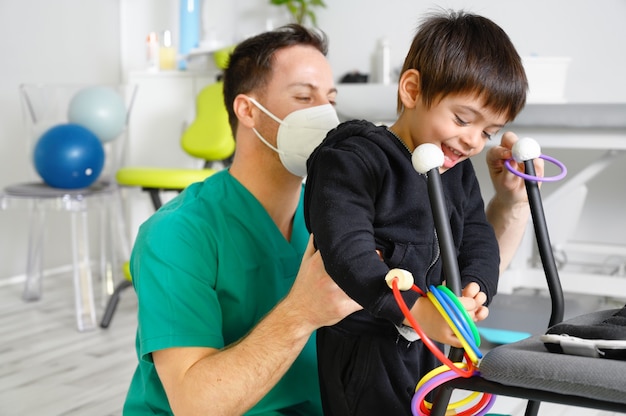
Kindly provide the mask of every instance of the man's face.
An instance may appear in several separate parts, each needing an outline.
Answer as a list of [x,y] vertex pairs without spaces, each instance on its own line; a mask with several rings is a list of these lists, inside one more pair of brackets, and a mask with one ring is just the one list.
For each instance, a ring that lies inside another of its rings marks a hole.
[[[262,97],[258,97],[259,101],[271,112],[281,120],[294,111],[309,107],[335,103],[336,90],[331,69],[326,57],[314,47],[297,45],[282,49],[275,53],[272,76]],[[267,139],[275,140],[278,127],[278,123],[266,116],[261,116],[261,125],[257,128]]]

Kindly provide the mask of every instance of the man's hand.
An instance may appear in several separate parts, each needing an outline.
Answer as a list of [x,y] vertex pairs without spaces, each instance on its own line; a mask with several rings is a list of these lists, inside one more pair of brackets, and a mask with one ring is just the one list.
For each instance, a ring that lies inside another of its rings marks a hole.
[[[513,132],[507,132],[502,136],[501,145],[490,148],[487,153],[486,159],[495,194],[487,206],[486,211],[487,218],[493,227],[500,249],[500,272],[504,271],[512,260],[524,234],[530,213],[527,194],[524,180],[511,172],[505,167],[504,162],[512,157],[511,149],[518,138]],[[544,176],[544,164],[542,159],[535,159],[534,165],[537,176]],[[511,163],[518,171],[524,171],[524,163]]]
[[320,254],[314,249],[311,237],[295,282],[289,294],[280,302],[244,337],[237,342],[222,349],[191,347],[171,348],[153,352],[152,357],[174,413],[179,414],[243,414],[264,397],[286,372],[300,353],[313,332],[319,327],[334,324],[361,307],[348,297],[334,282],[326,272]]
[[290,292],[284,301],[291,303],[303,314],[303,323],[309,324],[313,330],[323,326],[333,325],[355,311],[362,309],[360,305],[350,298],[332,279],[326,272],[320,253],[314,247],[313,238],[311,234],[298,274]]

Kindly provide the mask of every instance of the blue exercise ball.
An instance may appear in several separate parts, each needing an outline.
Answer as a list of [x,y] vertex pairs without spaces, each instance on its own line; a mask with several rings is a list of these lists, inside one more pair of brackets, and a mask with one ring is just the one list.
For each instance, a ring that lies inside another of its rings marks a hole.
[[76,124],[68,123],[54,126],[45,132],[39,139],[34,147],[33,158],[34,167],[45,183],[51,187],[67,189],[76,189],[88,187],[97,180],[104,166],[105,156],[103,145],[96,135],[85,127]]
[[68,113],[68,118],[69,122],[81,125],[89,129],[103,142],[107,142],[112,140],[119,136],[124,129],[126,121],[126,110],[124,102],[122,98],[118,92],[112,88],[105,86],[93,86],[82,89],[73,96],[69,104]]

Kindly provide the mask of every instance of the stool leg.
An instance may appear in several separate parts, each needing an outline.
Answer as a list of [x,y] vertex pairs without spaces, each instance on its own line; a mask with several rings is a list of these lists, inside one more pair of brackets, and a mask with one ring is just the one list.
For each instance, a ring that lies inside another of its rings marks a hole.
[[102,320],[100,324],[101,328],[108,328],[113,317],[115,311],[119,302],[121,296],[121,292],[128,288],[132,286],[132,282],[125,280],[119,283],[109,300],[105,309]]
[[84,206],[85,201],[76,201],[82,205],[80,209],[76,210],[72,210],[71,216],[72,230],[73,259],[75,300],[77,325],[79,331],[91,330],[96,328],[96,320],[91,267],[89,254],[88,223],[87,212]]
[[40,201],[34,201],[33,207],[31,211],[26,270],[26,279],[22,298],[26,301],[35,301],[41,299],[43,272],[43,259],[45,232],[45,220],[46,216],[45,207],[40,207]]

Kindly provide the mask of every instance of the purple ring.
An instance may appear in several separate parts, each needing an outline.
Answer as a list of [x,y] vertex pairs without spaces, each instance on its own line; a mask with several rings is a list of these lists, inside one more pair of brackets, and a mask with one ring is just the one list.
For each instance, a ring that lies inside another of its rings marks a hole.
[[529,175],[525,173],[519,171],[511,166],[511,161],[514,159],[509,159],[504,162],[505,165],[510,172],[526,180],[534,181],[539,182],[551,182],[558,181],[564,178],[567,173],[567,169],[565,165],[561,162],[556,159],[546,155],[542,154],[538,157],[554,164],[561,169],[561,172],[557,175],[550,177],[541,177]]
[[[449,370],[435,376],[423,384],[418,391],[416,391],[411,401],[411,409],[414,416],[419,416],[421,412],[418,410],[422,401],[423,401],[428,393],[446,382],[459,377],[453,372]],[[495,402],[496,396],[492,395],[489,401],[485,405],[475,416],[483,416],[489,411]],[[475,375],[479,374],[477,371]]]

